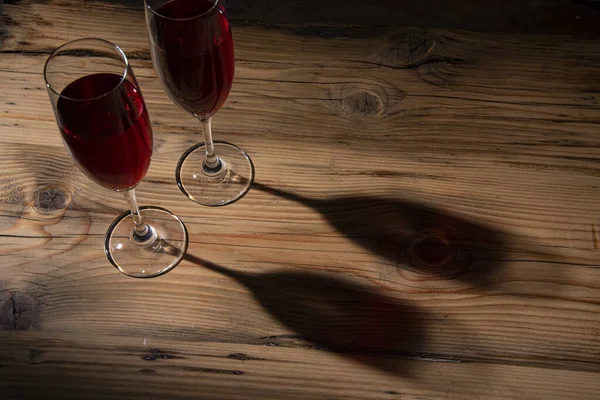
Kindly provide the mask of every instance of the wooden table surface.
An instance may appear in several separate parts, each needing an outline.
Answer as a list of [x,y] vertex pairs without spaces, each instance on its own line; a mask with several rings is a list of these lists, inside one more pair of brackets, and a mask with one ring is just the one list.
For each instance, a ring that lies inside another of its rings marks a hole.
[[[242,201],[219,209],[199,206],[186,199],[175,185],[174,170],[180,154],[200,140],[198,122],[175,106],[162,90],[151,64],[141,1],[7,0],[2,8],[0,66],[0,398],[4,399],[130,398],[203,399],[598,399],[600,388],[600,13],[591,2],[523,2],[507,1],[504,9],[464,5],[426,0],[410,6],[376,0],[368,11],[362,2],[321,2],[230,1],[236,48],[236,76],[229,100],[213,120],[215,138],[233,142],[249,152],[256,167],[256,184]],[[138,188],[139,204],[165,206],[183,219],[191,235],[187,258],[167,275],[147,280],[129,279],[111,266],[103,253],[103,237],[111,221],[127,207],[123,197],[91,183],[74,165],[62,144],[44,85],[42,67],[50,52],[65,41],[92,35],[116,42],[129,55],[146,99],[154,127],[154,155],[148,174]],[[431,20],[416,18],[431,11]]]

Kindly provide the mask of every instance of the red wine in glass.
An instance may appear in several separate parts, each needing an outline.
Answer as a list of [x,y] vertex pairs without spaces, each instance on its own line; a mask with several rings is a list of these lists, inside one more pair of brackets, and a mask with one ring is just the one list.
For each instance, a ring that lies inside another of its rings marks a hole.
[[187,249],[188,237],[186,227],[179,218],[164,208],[149,206],[138,207],[135,194],[135,188],[148,171],[153,149],[152,128],[140,88],[125,54],[117,45],[101,39],[88,38],[71,41],[56,49],[49,57],[44,67],[44,78],[59,129],[68,152],[82,171],[98,184],[106,188],[123,193],[130,210],[120,215],[108,228],[104,241],[104,252],[110,262],[120,271],[132,277],[146,278],[160,275],[174,268],[182,259]]
[[179,160],[176,171],[176,180],[181,191],[190,199],[202,205],[220,206],[232,203],[245,195],[254,179],[254,166],[246,153],[235,145],[222,141],[212,141],[211,117],[222,107],[232,87],[235,66],[233,40],[224,0],[145,0],[146,16],[151,51],[155,69],[165,91],[176,104],[200,120],[205,141],[188,149]]
[[[234,76],[234,51],[231,30],[222,5],[209,0],[171,0],[159,7],[155,12],[167,18],[154,20],[157,37],[152,46],[152,54],[158,75],[170,97],[185,110],[199,117],[207,117],[218,111],[225,101],[230,91]],[[191,15],[200,15],[209,12],[215,14],[208,18],[199,20],[185,18]]]
[[111,73],[98,73],[79,78],[64,88],[57,103],[56,111],[58,124],[65,142],[74,160],[89,177],[104,187],[114,190],[126,190],[135,187],[145,175],[149,167],[152,151],[152,132],[148,115],[140,91],[126,79],[120,84],[122,77]]

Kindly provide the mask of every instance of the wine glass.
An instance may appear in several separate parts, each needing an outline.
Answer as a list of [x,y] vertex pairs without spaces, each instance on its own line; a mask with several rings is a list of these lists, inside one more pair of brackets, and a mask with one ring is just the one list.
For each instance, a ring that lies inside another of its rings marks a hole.
[[117,269],[130,276],[141,278],[157,276],[174,268],[181,260],[187,249],[188,237],[185,226],[179,218],[163,208],[146,206],[138,208],[134,189],[145,175],[151,161],[153,138],[149,116],[138,84],[124,52],[117,45],[101,39],[88,38],[76,40],[63,45],[52,53],[45,64],[44,77],[59,129],[67,149],[74,161],[87,176],[101,186],[124,194],[131,209],[119,216],[110,226],[105,238],[105,252],[109,260]]
[[174,102],[201,122],[205,142],[190,147],[181,157],[176,168],[176,177],[179,188],[190,199],[200,204],[210,206],[221,206],[234,202],[246,194],[254,178],[254,167],[248,155],[236,145],[222,141],[212,141],[211,118],[220,109],[229,94],[234,76],[234,52],[232,35],[223,0],[145,0],[146,21],[153,63],[164,89]]

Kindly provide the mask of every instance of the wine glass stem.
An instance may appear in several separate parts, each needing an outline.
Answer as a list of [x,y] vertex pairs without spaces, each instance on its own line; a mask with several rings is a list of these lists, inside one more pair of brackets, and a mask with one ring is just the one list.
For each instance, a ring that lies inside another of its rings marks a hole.
[[132,238],[137,242],[146,242],[152,236],[151,227],[144,222],[138,207],[134,189],[130,189],[123,192],[129,206],[131,214],[134,224],[134,229],[132,233]]
[[215,152],[212,136],[212,132],[211,125],[212,117],[208,117],[204,118],[199,118],[201,123],[204,137],[205,141],[205,153],[206,157],[203,166],[206,172],[213,173],[221,170],[223,166],[221,161]]

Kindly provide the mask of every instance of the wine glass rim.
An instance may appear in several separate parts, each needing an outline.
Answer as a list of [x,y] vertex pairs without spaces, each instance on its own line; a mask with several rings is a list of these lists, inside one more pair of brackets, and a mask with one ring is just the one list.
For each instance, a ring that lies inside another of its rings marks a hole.
[[149,5],[147,0],[144,0],[147,9],[157,16],[164,19],[176,21],[185,21],[194,19],[205,16],[206,15],[213,12],[217,7],[220,2],[221,4],[221,0],[214,0],[214,4],[212,5],[210,9],[201,13],[190,17],[180,18],[176,18],[168,17],[162,14],[161,14],[155,10]]
[[[104,39],[98,38],[82,38],[67,42],[55,49],[45,62],[43,75],[47,89],[51,91],[59,97],[72,101],[90,101],[99,99],[109,95],[120,87],[127,78],[129,69],[129,61],[123,50],[116,44]],[[48,80],[47,73],[48,66],[51,60],[62,50],[66,47],[81,42],[88,42],[91,41],[101,42],[115,49],[124,63],[124,71],[121,76],[120,82],[112,88],[101,95],[89,98],[74,98],[66,96],[54,89]]]

